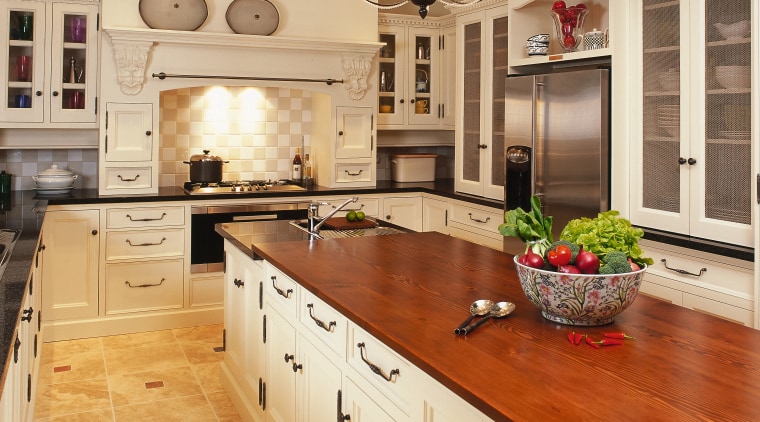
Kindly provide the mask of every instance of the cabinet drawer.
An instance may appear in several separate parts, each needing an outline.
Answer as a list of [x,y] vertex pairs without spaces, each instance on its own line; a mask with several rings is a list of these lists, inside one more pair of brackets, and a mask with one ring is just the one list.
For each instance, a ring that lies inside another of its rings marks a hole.
[[268,264],[268,272],[266,277],[264,290],[269,300],[267,302],[276,307],[282,314],[286,318],[290,321],[297,319],[297,312],[298,284],[288,276],[272,265]]
[[[382,393],[405,413],[409,415],[410,407],[410,399],[412,395],[413,373],[411,364],[384,344],[353,324],[349,324],[349,333],[348,362],[356,371],[364,377],[366,381]],[[375,373],[371,365],[380,369],[381,374]]]
[[[648,274],[656,275],[701,288],[712,290],[720,294],[724,294],[752,301],[754,291],[753,274],[751,270],[713,260],[707,257],[692,256],[661,249],[642,242],[641,246],[645,256],[651,257],[655,263],[646,270]],[[693,274],[693,275],[679,273],[674,270],[683,270]],[[698,275],[703,267],[705,271]]]
[[489,237],[497,238],[501,237],[498,231],[498,226],[503,223],[504,217],[503,211],[497,210],[493,211],[470,207],[459,204],[453,204],[451,208],[451,214],[450,222],[457,223],[469,227],[482,230],[484,234],[491,236]]
[[106,236],[106,260],[134,258],[143,258],[177,256],[183,255],[184,251],[184,229],[178,229],[152,230],[138,231],[108,232]]
[[684,292],[683,297],[683,306],[694,310],[700,312],[715,316],[719,318],[738,323],[749,327],[753,327],[754,315],[752,311],[717,301]]
[[337,311],[325,303],[307,290],[302,288],[301,290],[300,311],[299,317],[302,323],[306,328],[327,345],[343,360],[345,359],[347,323],[347,319]]
[[153,208],[141,208],[107,209],[107,228],[138,228],[162,226],[183,226],[185,223],[185,212],[184,207],[157,207]]
[[152,187],[152,167],[107,167],[105,170],[105,189],[143,189]]
[[[335,215],[338,216],[345,216],[346,213],[350,211],[362,211],[368,216],[378,216],[380,212],[379,199],[377,198],[365,198],[359,197],[358,201],[354,203],[350,203]],[[325,216],[335,208],[347,200],[349,197],[339,199],[322,201],[330,204],[320,206],[319,211],[319,216]]]
[[106,264],[106,314],[115,314],[166,309],[178,309],[183,307],[183,259],[175,259],[177,260]]
[[367,182],[372,181],[372,163],[357,163],[351,164],[347,163],[345,164],[336,164],[336,174],[335,178],[337,183],[362,182]]

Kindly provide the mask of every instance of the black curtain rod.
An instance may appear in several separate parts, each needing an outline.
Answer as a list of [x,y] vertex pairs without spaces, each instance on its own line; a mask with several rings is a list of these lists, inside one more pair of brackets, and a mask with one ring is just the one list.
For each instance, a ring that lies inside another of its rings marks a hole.
[[281,78],[259,77],[237,76],[202,75],[189,75],[169,74],[162,72],[157,73],[153,73],[152,77],[162,80],[169,78],[180,78],[203,79],[219,79],[242,80],[272,81],[285,82],[310,82],[323,83],[330,85],[337,83],[343,84],[344,80],[328,79],[314,79],[292,78]]

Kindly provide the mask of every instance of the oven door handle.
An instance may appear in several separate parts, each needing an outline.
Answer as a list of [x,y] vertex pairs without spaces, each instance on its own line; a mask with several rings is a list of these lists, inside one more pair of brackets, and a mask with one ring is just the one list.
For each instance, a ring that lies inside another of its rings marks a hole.
[[237,216],[233,216],[232,219],[234,221],[250,221],[273,220],[277,220],[277,214],[263,214],[261,215]]

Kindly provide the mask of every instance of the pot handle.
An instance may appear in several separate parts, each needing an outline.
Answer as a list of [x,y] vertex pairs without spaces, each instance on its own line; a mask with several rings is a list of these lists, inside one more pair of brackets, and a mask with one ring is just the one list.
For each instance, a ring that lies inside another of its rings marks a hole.
[[185,164],[192,164],[188,161],[181,161]]

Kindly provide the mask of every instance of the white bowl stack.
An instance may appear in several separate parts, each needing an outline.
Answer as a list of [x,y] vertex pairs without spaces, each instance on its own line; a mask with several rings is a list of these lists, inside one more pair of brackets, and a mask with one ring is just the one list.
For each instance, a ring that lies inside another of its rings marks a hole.
[[528,38],[526,42],[526,50],[529,56],[544,55],[548,54],[549,38],[549,34],[537,34]]
[[720,86],[727,89],[746,89],[751,87],[751,66],[715,66],[715,77]]
[[657,118],[658,126],[667,132],[670,137],[677,137],[680,132],[680,105],[663,105],[657,107]]

